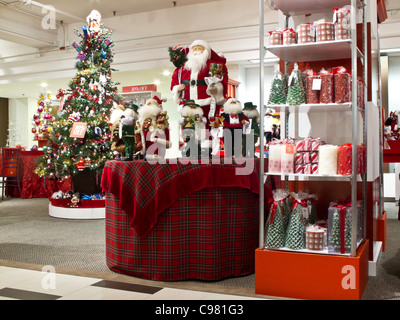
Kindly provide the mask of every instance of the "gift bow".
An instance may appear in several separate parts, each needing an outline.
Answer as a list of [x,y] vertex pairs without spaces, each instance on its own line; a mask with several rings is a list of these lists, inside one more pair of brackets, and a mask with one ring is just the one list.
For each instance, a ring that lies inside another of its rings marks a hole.
[[301,206],[306,207],[308,206],[307,201],[308,200],[300,200],[302,201],[295,200],[295,202],[292,207],[292,211],[297,205],[303,205]]

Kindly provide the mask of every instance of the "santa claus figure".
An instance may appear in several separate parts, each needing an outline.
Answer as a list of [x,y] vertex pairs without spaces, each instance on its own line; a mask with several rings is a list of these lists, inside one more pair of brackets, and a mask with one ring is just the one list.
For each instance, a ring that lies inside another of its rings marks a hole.
[[179,112],[187,100],[192,100],[203,109],[203,113],[207,120],[206,128],[210,129],[209,124],[215,121],[214,117],[219,116],[219,111],[226,99],[228,80],[228,72],[226,66],[226,59],[215,53],[205,41],[200,40],[196,40],[187,48],[180,48],[186,54],[187,60],[183,66],[175,69],[171,83],[171,88],[174,100],[179,106],[178,109]]
[[126,156],[121,160],[128,161],[133,161],[136,151],[136,140],[135,135],[136,129],[136,122],[138,118],[137,109],[139,108],[135,104],[131,103],[126,107],[120,120],[119,137],[123,141],[125,148],[124,152]]
[[256,106],[251,102],[245,102],[243,110],[244,115],[248,118],[250,122],[249,126],[245,128],[243,140],[243,154],[247,157],[254,155],[255,147],[259,146],[260,140],[260,129],[259,125],[260,119],[260,115],[258,111]]
[[112,144],[111,147],[111,151],[113,151],[115,158],[115,159],[119,159],[121,155],[125,153],[125,146],[123,141],[120,137],[119,131],[120,127],[120,122],[121,118],[124,114],[125,108],[124,106],[119,104],[120,105],[115,104],[112,108],[110,117],[109,124],[111,131],[111,140]]
[[225,154],[227,158],[236,157],[240,157],[243,155],[242,148],[243,131],[249,126],[249,121],[248,117],[244,114],[242,110],[241,103],[237,100],[233,98],[229,98],[226,102],[223,107],[223,111],[220,116],[223,118],[224,138],[224,144]]
[[135,145],[145,159],[152,159],[165,158],[166,149],[171,147],[171,144],[169,134],[169,129],[168,116],[166,112],[162,110],[162,102],[166,102],[166,98],[162,100],[155,96],[153,98],[146,100],[145,104],[138,109],[138,114],[139,118],[137,122],[136,139],[137,145]]
[[205,125],[207,121],[204,115],[202,108],[193,101],[195,100],[187,100],[182,108],[181,113],[181,117],[179,121],[182,129],[181,135],[183,140],[186,143],[182,152],[183,156],[190,157],[199,157],[201,154],[201,145],[204,140],[206,136],[205,129]]

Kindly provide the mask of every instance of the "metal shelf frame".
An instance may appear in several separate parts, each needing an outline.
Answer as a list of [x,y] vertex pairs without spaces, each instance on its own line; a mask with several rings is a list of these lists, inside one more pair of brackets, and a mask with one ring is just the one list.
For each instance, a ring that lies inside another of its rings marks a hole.
[[[343,0],[342,6],[347,5],[351,5],[351,40],[349,41],[338,43],[338,47],[345,45],[350,46],[350,50],[352,83],[352,99],[350,109],[352,113],[353,124],[352,131],[352,170],[353,174],[349,178],[351,185],[352,213],[357,212],[357,195],[358,191],[357,163],[357,157],[358,133],[358,111],[362,114],[363,140],[366,150],[368,150],[366,129],[367,117],[367,112],[366,107],[362,110],[357,109],[357,64],[359,57],[363,65],[363,77],[364,83],[366,83],[367,67],[366,14],[366,5],[364,0]],[[333,3],[327,0],[323,6],[313,10],[304,6],[311,5],[317,0],[294,1],[292,0],[271,0],[271,4],[278,10],[280,4],[287,8],[291,8],[290,15],[303,14],[310,10],[322,12],[338,6],[337,1]],[[259,0],[260,20],[260,73],[259,77],[260,93],[259,101],[261,115],[265,114],[265,109],[264,100],[265,96],[264,87],[264,57],[267,49],[264,42],[264,10],[265,0]],[[264,162],[260,160],[260,203],[259,220],[260,224],[259,229],[259,248],[264,250],[264,195],[263,191],[264,177]],[[358,214],[352,214],[352,223],[351,256],[355,257],[357,253],[357,234]],[[363,51],[361,55],[357,45],[357,20],[358,10],[361,10],[362,22]],[[367,173],[360,175],[363,183],[362,187],[363,199],[364,230],[363,239],[365,239],[366,227],[365,216],[366,212],[367,178]],[[281,46],[275,50],[270,51],[280,52],[283,56],[290,57],[290,60],[294,60],[293,54],[284,53],[285,48]],[[288,132],[288,115],[290,111],[288,108],[285,113],[285,118],[286,132]],[[289,13],[281,10],[286,15],[286,28],[288,25]],[[264,146],[264,135],[260,135],[260,145]],[[288,74],[288,62],[285,60],[285,73]],[[260,123],[262,129],[264,125],[263,116],[262,115]],[[365,90],[364,102],[367,103],[367,90]],[[285,185],[288,186],[288,178],[286,175],[285,180]],[[296,52],[303,47],[296,48],[291,52]],[[312,49],[312,43],[306,47]],[[315,44],[319,48],[324,48],[319,44]],[[296,6],[289,6],[294,2]],[[320,5],[321,1],[317,1]]]

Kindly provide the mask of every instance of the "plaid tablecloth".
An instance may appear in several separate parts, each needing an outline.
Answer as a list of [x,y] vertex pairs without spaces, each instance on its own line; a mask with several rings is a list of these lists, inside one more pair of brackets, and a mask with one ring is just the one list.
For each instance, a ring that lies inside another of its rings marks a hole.
[[104,191],[114,194],[120,200],[120,207],[130,217],[130,224],[140,236],[145,237],[157,223],[158,215],[180,198],[184,196],[207,187],[241,187],[249,190],[254,193],[259,194],[258,172],[259,166],[259,160],[253,161],[253,163],[241,164],[234,163],[230,164],[184,164],[180,162],[162,164],[139,160],[130,162],[108,161],[103,171],[101,185]]
[[[170,281],[194,279],[209,280],[217,280],[229,277],[254,273],[254,254],[258,244],[259,214],[258,179],[257,170],[246,176],[236,176],[234,165],[184,165],[178,164],[152,165],[143,161],[123,162],[109,161],[103,172],[102,185],[106,192],[106,257],[109,268],[116,272],[153,280]],[[269,179],[265,186],[266,204],[272,197],[273,181]]]

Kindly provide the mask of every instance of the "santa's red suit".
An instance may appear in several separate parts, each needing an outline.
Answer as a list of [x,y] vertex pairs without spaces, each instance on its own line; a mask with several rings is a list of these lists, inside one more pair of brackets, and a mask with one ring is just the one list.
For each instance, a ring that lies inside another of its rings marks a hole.
[[[233,156],[242,156],[243,150],[240,154],[236,154],[240,150],[235,150],[235,148],[242,149],[243,129],[245,126],[249,125],[249,120],[247,116],[242,112],[241,103],[237,100],[233,98],[229,98],[224,105],[224,112],[220,115],[223,119],[224,137],[224,143],[225,155],[229,158]],[[224,130],[230,130],[230,135],[229,139],[226,135],[228,133]],[[239,138],[240,141],[236,142],[235,146],[235,138]]]
[[163,112],[161,105],[162,101],[156,96],[147,100],[145,104],[138,109],[138,113],[139,117],[136,134],[137,148],[146,159],[151,159],[164,158],[166,153],[166,149],[171,147],[169,132],[168,117],[165,110]]
[[[215,53],[204,41],[196,40],[190,45],[189,50],[193,47],[199,45],[204,47],[208,54],[208,59],[205,66],[201,70],[197,72],[190,70],[186,67],[187,63],[182,68],[176,68],[172,77],[171,88],[175,102],[179,104],[179,111],[187,100],[193,100],[203,109],[204,115],[208,120],[207,127],[209,129],[209,122],[215,120],[210,118],[209,114],[210,110],[210,105],[212,101],[211,95],[207,92],[208,87],[205,78],[211,77],[210,72],[210,65],[213,63],[218,64],[223,74],[221,82],[214,84],[217,91],[215,98],[216,106],[214,116],[219,116],[219,111],[225,100],[227,94],[228,80],[228,72],[226,66],[226,59]],[[178,86],[183,83],[186,87],[182,92],[178,91]]]

